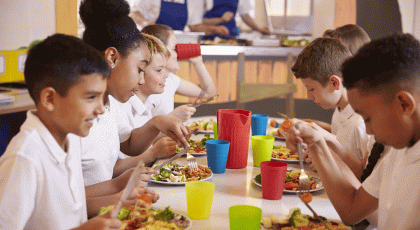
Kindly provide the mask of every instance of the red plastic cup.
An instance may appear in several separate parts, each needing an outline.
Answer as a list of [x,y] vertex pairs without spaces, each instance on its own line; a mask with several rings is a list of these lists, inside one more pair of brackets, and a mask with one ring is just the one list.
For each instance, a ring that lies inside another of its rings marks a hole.
[[225,140],[230,142],[230,146],[226,166],[226,168],[233,169],[245,168],[247,166],[248,156],[249,141],[251,118],[251,112],[246,110],[232,109],[221,109],[217,111],[218,140]]
[[260,163],[261,173],[262,194],[264,199],[273,200],[278,200],[282,198],[286,176],[287,170],[287,163],[282,162],[278,161],[264,161]]
[[199,43],[195,44],[191,43],[180,43],[176,45],[176,50],[178,58],[178,60],[181,60],[199,56],[201,55],[201,50],[200,45]]

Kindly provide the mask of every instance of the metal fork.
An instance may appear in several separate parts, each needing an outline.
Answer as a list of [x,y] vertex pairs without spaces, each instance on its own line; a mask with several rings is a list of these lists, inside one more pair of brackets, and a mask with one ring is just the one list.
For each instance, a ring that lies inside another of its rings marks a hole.
[[202,100],[196,103],[194,103],[196,104],[191,106],[197,108],[197,107],[207,103],[217,98],[219,95],[215,95],[215,96],[210,97]]
[[[302,143],[298,142],[300,143],[297,143],[297,148],[299,160],[300,168],[301,170],[299,178],[299,191],[303,193],[308,192],[309,192],[310,188],[310,180],[307,174],[305,173],[303,163],[303,156]],[[297,123],[295,126],[295,130],[296,128],[298,131],[299,127]]]
[[189,166],[192,170],[193,171],[198,171],[198,165],[196,160],[194,156],[193,156],[189,153],[187,153],[187,162]]
[[204,86],[201,91],[196,100],[193,102],[191,106],[194,107],[195,107],[198,101],[205,96],[208,86]]
[[328,226],[322,219],[321,217],[317,215],[317,214],[306,201],[302,197],[303,194],[300,191],[298,195],[301,200],[313,214],[314,216],[314,218],[318,219],[324,226],[326,229],[331,230]]

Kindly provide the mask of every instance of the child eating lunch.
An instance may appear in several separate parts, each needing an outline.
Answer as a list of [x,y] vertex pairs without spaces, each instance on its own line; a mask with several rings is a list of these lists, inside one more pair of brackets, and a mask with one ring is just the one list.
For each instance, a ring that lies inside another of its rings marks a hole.
[[174,109],[174,95],[177,94],[190,97],[198,97],[202,89],[206,89],[205,97],[214,96],[217,94],[214,83],[203,62],[202,56],[194,57],[189,60],[193,65],[199,79],[201,88],[197,85],[183,79],[181,79],[172,72],[180,71],[180,65],[177,59],[177,54],[175,50],[177,42],[176,37],[172,29],[165,25],[156,24],[147,26],[142,29],[142,33],[153,35],[162,41],[167,47],[170,53],[166,66],[167,71],[169,71],[169,75],[166,81],[163,93],[159,94],[151,95],[150,99],[154,106],[153,112],[153,116],[162,115],[169,115],[180,119],[183,121],[187,121],[195,112],[197,110],[189,105],[183,105]]

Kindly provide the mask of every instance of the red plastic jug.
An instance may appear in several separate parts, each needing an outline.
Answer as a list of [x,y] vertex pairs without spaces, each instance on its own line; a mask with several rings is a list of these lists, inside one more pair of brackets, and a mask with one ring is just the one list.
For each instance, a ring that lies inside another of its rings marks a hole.
[[221,109],[217,111],[218,136],[219,140],[225,140],[230,142],[230,145],[226,167],[227,168],[234,169],[245,168],[247,165],[249,144],[249,140],[251,119],[251,111],[235,109]]

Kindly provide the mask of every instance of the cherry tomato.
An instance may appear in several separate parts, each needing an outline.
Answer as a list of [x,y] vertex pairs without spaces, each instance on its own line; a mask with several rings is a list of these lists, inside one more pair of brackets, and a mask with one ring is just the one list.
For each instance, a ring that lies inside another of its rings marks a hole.
[[137,198],[141,200],[142,200],[146,203],[147,203],[151,204],[152,202],[152,198],[147,194],[144,193],[142,194]]
[[282,130],[286,131],[287,130],[291,127],[292,123],[290,120],[285,120],[281,125]]

